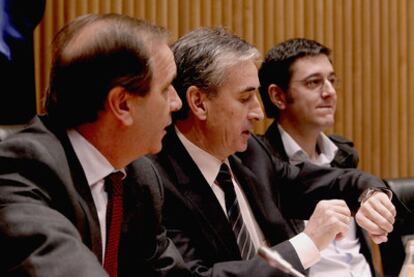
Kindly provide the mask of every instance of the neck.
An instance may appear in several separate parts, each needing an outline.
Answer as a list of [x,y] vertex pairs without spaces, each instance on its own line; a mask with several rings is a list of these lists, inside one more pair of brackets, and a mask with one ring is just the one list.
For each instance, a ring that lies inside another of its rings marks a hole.
[[182,134],[190,141],[195,145],[201,149],[207,152],[213,156],[220,161],[224,161],[230,154],[222,152],[220,148],[215,146],[215,144],[207,135],[212,133],[207,130],[205,125],[202,121],[196,120],[190,117],[190,118],[183,120],[178,121],[174,124]]
[[311,160],[316,159],[318,155],[317,142],[318,138],[322,131],[318,129],[313,128],[298,128],[298,126],[292,126],[294,125],[281,121],[279,123],[281,126],[295,141],[308,155]]
[[117,139],[123,136],[122,135],[116,136],[112,135],[115,133],[119,133],[120,132],[119,128],[115,130],[111,130],[109,123],[104,125],[95,123],[88,123],[82,125],[75,128],[78,132],[102,154],[115,169],[120,169],[125,167],[130,161],[126,159],[126,155],[123,153],[128,153],[122,146],[126,144],[121,142]]

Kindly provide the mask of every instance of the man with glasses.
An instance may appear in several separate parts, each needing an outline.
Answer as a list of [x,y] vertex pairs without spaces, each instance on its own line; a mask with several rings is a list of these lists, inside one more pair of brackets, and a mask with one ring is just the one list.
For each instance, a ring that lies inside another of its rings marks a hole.
[[[331,50],[325,46],[313,40],[299,38],[285,41],[273,47],[267,54],[259,72],[259,76],[261,84],[260,92],[267,116],[275,119],[265,134],[264,139],[276,156],[293,164],[298,164],[304,161],[308,161],[317,165],[345,168],[356,168],[359,160],[358,154],[354,148],[352,142],[342,137],[325,135],[323,131],[333,125],[337,99],[336,88],[338,81],[331,61],[329,57]],[[360,276],[371,276],[375,275],[367,242],[362,235],[361,228],[352,220],[349,225],[349,230],[343,240],[333,240],[327,248],[321,252],[321,260],[310,268],[309,276]],[[291,220],[298,233],[302,231],[304,227],[303,220]]]

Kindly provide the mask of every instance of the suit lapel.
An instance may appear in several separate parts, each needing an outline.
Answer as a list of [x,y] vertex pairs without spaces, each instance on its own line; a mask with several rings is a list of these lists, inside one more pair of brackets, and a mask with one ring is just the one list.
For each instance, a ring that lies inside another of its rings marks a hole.
[[73,219],[73,223],[81,234],[83,242],[94,252],[98,259],[98,260],[102,262],[102,244],[99,220],[93,198],[82,167],[67,136],[66,132],[60,128],[57,127],[46,118],[41,119],[47,127],[57,136],[64,149],[70,173],[66,181],[72,184],[67,188],[70,193],[72,185],[77,192],[73,192],[72,195],[78,203],[78,206],[75,205],[75,218]]
[[286,161],[290,161],[284,147],[278,127],[277,123],[275,120],[269,127],[264,136],[266,138],[266,142],[271,146],[270,148],[275,155],[282,160]]
[[271,196],[272,194],[270,188],[265,186],[259,181],[254,173],[250,169],[243,165],[240,159],[234,155],[229,158],[232,170],[237,179],[237,181],[244,193],[254,216],[256,221],[264,235],[265,239],[272,245],[284,241],[294,234],[291,229],[285,227],[287,223]]
[[170,130],[171,132],[164,144],[165,149],[169,149],[173,153],[169,157],[169,161],[172,166],[172,172],[175,172],[177,181],[176,186],[177,190],[185,197],[185,201],[188,205],[190,210],[194,213],[195,217],[199,222],[200,226],[205,236],[210,238],[209,241],[214,244],[217,249],[227,252],[227,256],[233,257],[236,255],[240,259],[239,250],[233,232],[225,215],[214,193],[199,169],[190,156],[176,135],[175,131]]

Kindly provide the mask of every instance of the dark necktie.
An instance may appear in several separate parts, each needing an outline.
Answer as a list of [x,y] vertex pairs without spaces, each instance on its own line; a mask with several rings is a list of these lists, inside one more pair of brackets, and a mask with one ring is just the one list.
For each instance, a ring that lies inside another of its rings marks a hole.
[[123,208],[122,192],[123,188],[122,183],[123,173],[119,171],[112,173],[105,178],[105,188],[108,194],[107,217],[107,224],[108,228],[107,241],[104,260],[104,267],[105,269],[111,277],[116,277],[118,269],[118,253],[121,229],[122,222]]
[[236,196],[229,168],[226,164],[223,163],[220,168],[216,181],[223,190],[225,194],[226,211],[234,233],[240,250],[241,257],[245,260],[251,259],[255,254],[256,250],[252,241],[249,233],[243,221],[240,211],[239,205]]

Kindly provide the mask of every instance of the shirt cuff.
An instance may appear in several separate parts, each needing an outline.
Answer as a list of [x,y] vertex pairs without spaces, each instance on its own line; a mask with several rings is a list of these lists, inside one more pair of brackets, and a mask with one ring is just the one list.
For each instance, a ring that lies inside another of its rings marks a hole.
[[289,240],[290,242],[293,246],[305,270],[309,268],[320,260],[320,254],[319,250],[309,236],[302,232],[297,235]]

